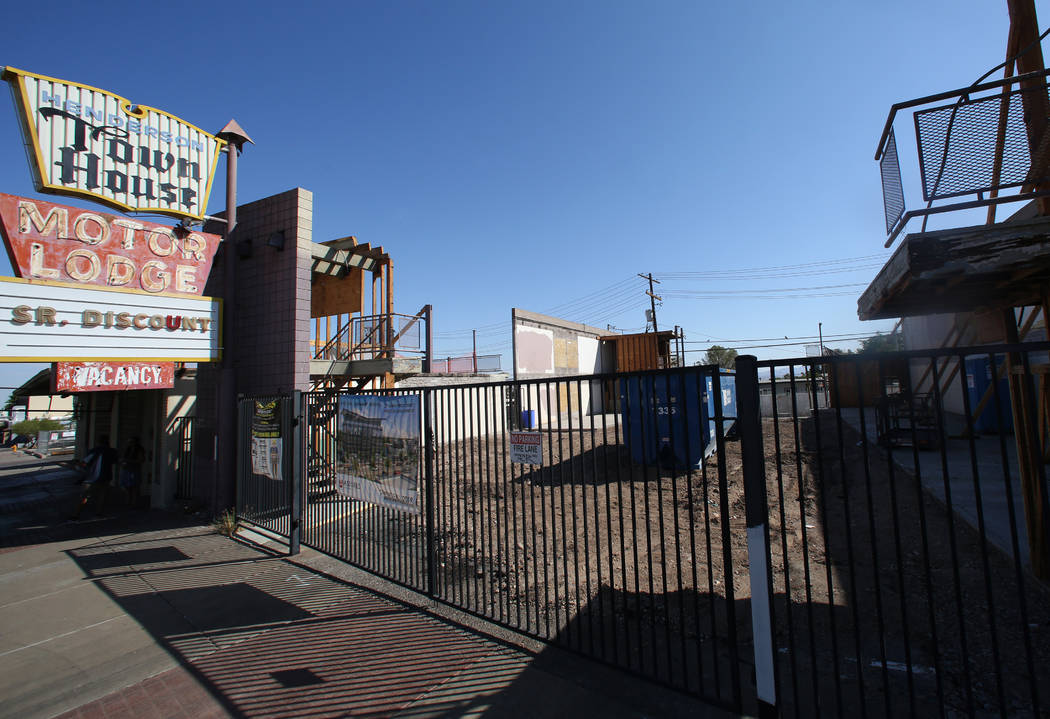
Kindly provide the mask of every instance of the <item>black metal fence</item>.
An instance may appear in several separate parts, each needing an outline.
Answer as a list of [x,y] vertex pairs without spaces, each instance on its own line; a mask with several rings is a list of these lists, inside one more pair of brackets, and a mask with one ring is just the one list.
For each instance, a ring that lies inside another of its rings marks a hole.
[[[302,539],[303,543],[403,585],[422,591],[428,591],[427,575],[426,528],[422,515],[423,503],[418,503],[419,512],[408,512],[356,498],[340,489],[340,480],[350,477],[354,469],[350,465],[352,451],[358,448],[351,437],[352,431],[341,424],[347,412],[344,398],[360,396],[420,397],[419,391],[372,392],[353,395],[348,393],[319,391],[305,394],[307,468],[305,474]],[[423,467],[421,444],[415,448],[417,467]],[[381,454],[384,446],[378,444],[360,449]]]
[[[791,716],[1042,715],[1050,703],[1050,594],[1037,575],[1046,563],[1046,459],[1050,457],[1049,343],[934,352],[768,361],[740,358],[738,376],[710,367],[362,393],[318,392],[284,400],[281,429],[292,438],[282,469],[302,482],[275,481],[249,468],[262,467],[258,400],[244,401],[241,412],[246,446],[256,442],[256,466],[243,450],[239,512],[251,520],[306,544],[476,615],[740,711],[754,711],[766,703]],[[384,433],[387,404],[401,429]],[[788,402],[761,403],[759,386]]]
[[291,529],[298,524],[295,450],[300,446],[295,418],[301,397],[299,393],[285,396],[274,395],[243,398],[238,403],[238,424],[241,441],[238,445],[237,470],[237,515],[242,518],[283,536],[291,536]]
[[[303,395],[303,509],[289,522],[287,515],[294,500],[285,481],[271,479],[250,453],[268,455],[253,418],[263,405],[279,398],[254,398],[241,402],[241,425],[246,448],[242,451],[238,508],[243,518],[284,534],[300,520],[303,543],[479,616],[730,706],[740,706],[751,653],[747,648],[748,620],[736,593],[746,589],[746,577],[733,567],[743,559],[743,544],[729,545],[742,494],[727,485],[726,452],[716,452],[732,423],[733,378],[711,367],[658,372],[360,393],[314,392]],[[416,439],[378,434],[383,402],[362,403],[361,397],[416,402]],[[378,493],[411,462],[422,481],[410,506],[385,503]],[[531,455],[511,448],[524,441],[530,444]]]
[[[766,465],[774,662],[778,703],[785,714],[801,717],[820,716],[1046,715],[1050,702],[1050,594],[1033,573],[1032,555],[1045,564],[1046,473],[1047,365],[1047,345],[1007,347],[756,363],[777,384],[797,385],[821,370],[827,373],[832,407],[818,411],[777,412],[763,421],[761,438],[742,437],[745,453],[761,446]],[[1024,408],[1031,431],[1022,431],[1021,415],[1014,417],[1011,406]],[[1018,446],[1034,460],[1018,463]]]
[[[733,552],[730,543],[732,513],[725,452],[709,453],[726,438],[720,374],[710,368],[680,371],[444,388],[429,391],[433,438],[434,593],[439,599],[526,633],[733,707],[741,705],[741,662],[750,662],[750,652],[740,650],[747,634],[746,616],[738,612]],[[532,439],[533,462],[514,461],[523,441]]]
[[176,489],[175,494],[176,499],[189,499],[194,496],[193,477],[194,477],[193,440],[196,423],[196,417],[190,416],[183,416],[173,420],[170,434],[177,438],[178,443],[175,458]]

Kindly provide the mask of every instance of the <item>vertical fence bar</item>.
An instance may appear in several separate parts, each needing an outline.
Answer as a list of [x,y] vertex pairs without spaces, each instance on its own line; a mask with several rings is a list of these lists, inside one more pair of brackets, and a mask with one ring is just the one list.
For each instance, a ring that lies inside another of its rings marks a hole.
[[737,424],[740,441],[747,529],[747,540],[752,603],[751,608],[757,695],[761,717],[774,717],[778,715],[774,662],[774,641],[772,617],[772,580],[770,560],[771,555],[768,526],[768,511],[764,459],[764,443],[760,410],[756,358],[750,354],[736,357]]
[[[706,462],[701,467],[701,478],[704,524],[704,534],[707,583],[707,594],[708,616],[710,621],[709,634],[711,639],[708,643],[711,651],[711,667],[715,695],[721,698],[723,695],[722,672],[719,654],[718,608],[719,600],[715,590],[714,551],[711,516],[712,501],[710,487],[710,476]],[[696,400],[699,406],[706,407],[706,377],[704,382],[696,385]],[[701,420],[701,432],[709,437],[709,421]],[[702,414],[706,416],[706,411]]]
[[[886,645],[886,612],[883,600],[883,589],[880,574],[881,567],[879,559],[880,554],[878,542],[878,525],[875,508],[875,490],[873,486],[870,468],[866,466],[865,483],[868,513],[869,539],[872,556],[873,585],[875,594],[879,649],[879,662],[883,693],[888,708],[891,695],[889,683],[887,650]],[[883,362],[879,361],[877,369],[878,385],[877,394],[875,398],[876,406],[888,407],[889,398],[886,393],[886,381]],[[887,445],[886,458],[887,466],[891,465],[893,459],[891,446]],[[858,383],[861,387],[860,368],[858,364]]]
[[289,534],[289,555],[294,556],[300,553],[303,486],[305,482],[303,467],[303,454],[306,448],[306,444],[303,439],[306,428],[303,409],[304,396],[300,390],[294,390],[290,396],[289,421],[289,430],[291,434],[291,458]]
[[[514,486],[508,477],[507,424],[507,384],[494,389],[494,412],[498,412],[498,419],[493,417],[493,435],[490,446],[496,454],[494,461],[496,468],[499,491],[497,495],[497,509],[502,511],[503,547],[503,564],[507,623],[520,629],[520,604],[517,600],[517,581],[516,540],[511,545],[511,522],[516,528],[517,514],[510,509],[514,502]],[[515,615],[515,605],[518,609],[517,618],[513,619]]]
[[[1008,459],[1006,432],[999,431],[1000,454],[1008,519],[1010,527],[1010,538],[1020,617],[1020,628],[1023,638],[1029,692],[1032,700],[1032,706],[1037,715],[1040,713],[1039,693],[1034,660],[1031,634],[1028,630],[1030,625],[1025,574],[1022,562],[1020,540],[1018,533],[1018,520],[1014,502],[1012,474]],[[1001,408],[1001,393],[999,381],[993,381],[992,385],[997,424],[998,427],[1003,427],[1004,418]],[[1027,367],[1028,359],[1027,353],[1024,360]],[[1041,413],[1046,411],[1045,406],[1040,408]],[[1044,403],[1049,400],[1045,397]]]
[[[982,567],[986,599],[988,625],[993,662],[992,666],[996,668],[995,677],[998,703],[1004,710],[1006,705],[1001,670],[1002,664],[1000,660],[998,634],[996,626],[995,600],[992,588],[991,572],[988,551],[987,530],[980,484],[979,469],[976,448],[976,439],[972,419],[970,419],[969,434],[971,468],[980,540]],[[968,418],[972,418],[969,393],[963,392],[963,406]],[[996,364],[994,355],[988,354],[989,366],[992,370],[992,382],[996,381]]]
[[[934,587],[931,568],[931,552],[925,503],[925,493],[923,487],[923,475],[919,470],[920,465],[916,458],[915,488],[922,547],[922,551],[928,620],[930,624],[930,632],[938,705],[944,707],[944,683],[939,642],[934,597]],[[943,437],[938,437],[938,444],[943,441]],[[938,360],[934,359],[931,362],[931,371],[933,364]],[[909,364],[909,386],[911,385]]]
[[[663,447],[669,451],[662,453],[666,459],[657,462],[656,481],[656,500],[657,520],[659,528],[659,551],[660,592],[663,596],[664,633],[667,667],[667,681],[671,681],[674,672],[671,645],[670,598],[667,589],[667,556],[663,486],[668,469],[673,476],[678,459],[675,453],[674,430],[677,423],[674,414],[678,408],[673,400],[676,380],[681,380],[681,375],[668,373],[663,376],[664,402],[662,409],[658,401],[654,409],[654,425],[657,429],[656,435],[658,442],[662,443],[661,430],[667,431],[669,444]],[[654,672],[660,677],[659,664],[654,654]],[[654,650],[657,644],[656,635],[657,627],[653,626],[653,638]],[[662,427],[659,421],[660,412],[664,413],[665,423]],[[654,595],[652,608],[654,617],[656,616],[656,599]],[[654,386],[654,399],[658,400],[658,390]],[[655,567],[650,566],[651,577]]]
[[[838,454],[838,479],[841,484],[844,518],[842,523],[846,541],[848,576],[849,603],[851,607],[856,673],[860,698],[860,707],[861,719],[867,719],[867,702],[863,701],[865,683],[862,663],[860,607],[857,586],[857,565],[855,558],[852,522],[853,514],[851,506],[844,433],[844,421],[842,409],[842,390],[840,381],[842,372],[842,363],[832,363],[830,367],[830,379],[832,386],[831,397],[836,398],[835,409],[836,435]],[[827,373],[825,373],[825,388],[827,388]]]
[[247,439],[249,434],[246,428],[245,407],[246,401],[240,398],[237,405],[238,419],[237,436],[240,440],[235,444],[238,448],[236,464],[236,515],[243,517],[247,516],[247,512],[249,484],[245,475],[244,447],[248,444]]
[[832,540],[832,531],[829,523],[827,481],[825,474],[825,458],[818,391],[818,366],[820,378],[824,378],[824,364],[811,364],[808,382],[810,393],[812,422],[817,469],[815,479],[819,507],[817,512],[823,531],[825,578],[828,595],[828,624],[831,634],[830,641],[835,680],[834,685],[837,713],[840,717],[844,714],[841,683],[837,679],[841,665],[840,661],[835,611],[836,603],[834,577],[829,546]]
[[[738,707],[741,703],[742,692],[740,674],[739,647],[736,616],[736,598],[732,555],[731,516],[729,506],[729,486],[725,451],[716,454],[720,497],[724,583],[726,594],[725,601],[727,625],[727,642],[729,647],[730,661],[729,671],[733,704]],[[713,398],[715,422],[715,438],[719,447],[725,447],[723,406],[721,390],[721,377],[716,367],[713,371]]]
[[[784,489],[783,454],[783,446],[781,438],[780,409],[777,393],[776,374],[777,366],[772,364],[769,368],[770,378],[770,400],[774,439],[777,482],[777,501],[779,513],[781,560],[783,565],[784,581],[785,611],[788,639],[787,653],[791,676],[792,696],[796,717],[800,716],[799,672],[796,657],[796,639],[792,597],[791,569],[787,536],[788,526],[786,511],[786,501]],[[775,690],[777,698],[784,696],[780,673],[774,663]],[[770,611],[775,613],[775,605]]]
[[820,687],[814,617],[813,613],[812,576],[810,562],[808,525],[806,519],[805,474],[802,461],[803,456],[799,425],[798,398],[796,380],[796,367],[793,363],[789,368],[789,383],[791,399],[792,430],[793,434],[799,511],[799,525],[803,554],[803,566],[805,597],[805,604],[809,644],[809,653],[814,716],[820,717]]
[[[702,459],[696,472],[692,470],[686,474],[686,490],[691,576],[691,584],[693,599],[693,630],[695,634],[695,644],[697,692],[703,694],[705,685],[703,650],[700,622],[702,617],[700,603],[701,590],[697,566],[700,562],[696,539],[696,531],[697,513],[695,508],[696,498],[694,494],[694,480],[699,474],[699,480],[704,484],[706,475]],[[686,406],[692,403],[699,409],[702,405],[701,383],[705,381],[701,374],[693,391],[687,389],[683,392]],[[697,417],[697,426],[692,431],[701,436],[704,429],[702,419]],[[686,653],[686,638],[687,632],[683,631],[683,663],[688,664],[688,657]],[[687,411],[684,426],[686,437],[691,436]],[[683,628],[687,626],[684,619],[685,595],[682,599],[683,618],[682,622]],[[688,677],[685,683],[688,690]],[[704,492],[706,496],[706,483]]]
[[426,592],[429,597],[434,598],[438,595],[437,584],[437,559],[435,555],[435,509],[434,464],[434,435],[432,425],[432,414],[433,410],[432,391],[425,388],[422,392],[423,414],[424,469],[426,513],[425,533],[426,537],[426,559],[425,563],[427,575],[426,586]]
[[[671,658],[672,640],[668,635],[668,656],[671,670],[680,665],[681,686],[687,691],[690,687],[686,638],[688,633],[685,611],[686,588],[683,586],[681,536],[678,494],[678,470],[677,462],[671,473],[671,497],[670,508],[673,518],[674,551],[676,575],[676,590],[674,595],[678,597],[679,639],[680,661],[676,664]],[[672,454],[677,457],[676,448],[684,446],[686,459],[684,463],[685,481],[687,485],[694,468],[695,459],[690,449],[692,445],[689,427],[690,404],[687,378],[691,377],[698,383],[703,381],[702,373],[693,370],[688,374],[681,369],[676,376],[680,381],[677,395],[680,399],[679,410],[681,414],[681,421],[671,425],[670,438]],[[681,435],[676,446],[676,429],[680,423],[682,429]],[[671,624],[671,611],[669,607],[666,621],[669,628]],[[703,461],[704,450],[701,446],[699,462]],[[665,593],[670,594],[665,586]]]
[[[899,600],[899,625],[902,629],[906,679],[910,714],[916,714],[914,677],[912,663],[909,623],[907,608],[907,595],[904,584],[903,570],[904,560],[901,541],[900,514],[896,487],[898,479],[894,461],[889,461],[887,468],[888,480],[887,485],[893,536],[893,558],[891,564],[896,566],[897,584],[896,590]],[[906,399],[905,414],[912,433],[912,443],[915,444],[915,402],[910,386],[902,383],[900,390]],[[887,694],[885,701],[886,716],[890,717],[896,714],[892,701],[892,695]],[[898,384],[906,378],[898,377]],[[888,674],[888,666],[883,669]],[[893,588],[891,580],[891,594]]]
[[[976,715],[967,644],[967,636],[959,558],[955,526],[955,509],[953,504],[947,455],[947,436],[944,430],[943,401],[940,386],[940,373],[935,363],[933,370],[933,386],[936,400],[941,438],[941,450],[942,478],[944,490],[944,498],[947,510],[948,529],[952,562],[955,606],[958,623],[958,639],[963,659],[964,686],[968,711],[971,716]],[[962,366],[963,360],[962,354],[957,354],[956,359]]]
[[[557,559],[555,551],[554,537],[556,533],[556,523],[555,519],[553,465],[555,456],[553,446],[553,425],[550,416],[552,406],[550,391],[550,382],[544,382],[544,388],[546,403],[543,425],[547,434],[548,443],[549,463],[547,469],[547,482],[543,485],[545,490],[549,488],[551,518],[549,535],[545,517],[546,505],[545,498],[541,495],[541,509],[543,516],[542,534],[544,545],[544,607],[546,620],[549,624],[551,606],[548,596],[548,588],[552,588],[554,597],[554,635],[551,634],[548,626],[547,636],[552,639],[560,631],[559,616]],[[553,588],[548,580],[547,565],[550,564],[553,577]],[[548,562],[548,546],[552,556]]]

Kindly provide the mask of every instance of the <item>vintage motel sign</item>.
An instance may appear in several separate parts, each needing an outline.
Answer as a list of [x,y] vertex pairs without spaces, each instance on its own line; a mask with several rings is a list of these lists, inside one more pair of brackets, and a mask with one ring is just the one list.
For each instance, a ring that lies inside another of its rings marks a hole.
[[147,389],[165,389],[174,387],[175,369],[175,362],[151,362],[129,361],[127,362],[63,362],[54,364],[52,368],[52,393],[69,393]]
[[124,98],[102,89],[6,67],[1,76],[11,84],[20,112],[21,123],[38,192],[86,197],[132,213],[159,213],[181,218],[203,219],[218,161],[224,141],[162,110],[135,104]]
[[0,228],[14,271],[21,278],[100,286],[116,290],[124,289],[197,295],[202,294],[221,238],[213,234],[171,227],[136,219],[0,193]]

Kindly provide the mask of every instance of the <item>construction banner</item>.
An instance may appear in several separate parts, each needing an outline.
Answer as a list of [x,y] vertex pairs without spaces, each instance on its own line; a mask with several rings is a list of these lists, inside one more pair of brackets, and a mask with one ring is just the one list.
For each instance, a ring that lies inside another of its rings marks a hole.
[[416,395],[388,396],[349,395],[341,397],[339,403],[336,478],[337,492],[347,497],[415,514],[420,514],[418,492],[420,435],[420,400]]

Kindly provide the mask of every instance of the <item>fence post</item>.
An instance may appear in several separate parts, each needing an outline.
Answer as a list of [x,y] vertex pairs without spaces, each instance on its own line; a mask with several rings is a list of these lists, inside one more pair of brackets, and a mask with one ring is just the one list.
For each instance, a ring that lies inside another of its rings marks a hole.
[[424,471],[426,502],[425,529],[426,535],[427,577],[427,595],[432,598],[436,597],[437,591],[437,569],[435,553],[435,538],[434,475],[433,466],[434,450],[433,446],[434,436],[431,425],[432,391],[424,388],[422,392],[423,396]]
[[433,372],[433,342],[432,305],[426,304],[423,309],[426,327],[425,342],[425,353],[422,368],[423,373],[428,374]]
[[238,396],[236,407],[237,426],[236,431],[236,440],[234,444],[236,456],[235,463],[235,495],[234,504],[236,516],[241,517],[245,509],[244,495],[245,491],[245,448],[247,444],[250,430],[246,415],[244,396]]
[[303,466],[302,457],[305,446],[303,439],[306,424],[303,420],[303,393],[299,390],[294,390],[290,398],[291,406],[291,415],[290,419],[292,464],[291,468],[290,491],[289,546],[288,552],[290,556],[295,556],[300,552],[302,501]]
[[777,717],[772,610],[772,587],[769,561],[770,551],[763,440],[756,357],[750,354],[736,357],[737,423],[742,458],[751,595],[751,606],[756,686],[760,717]]

